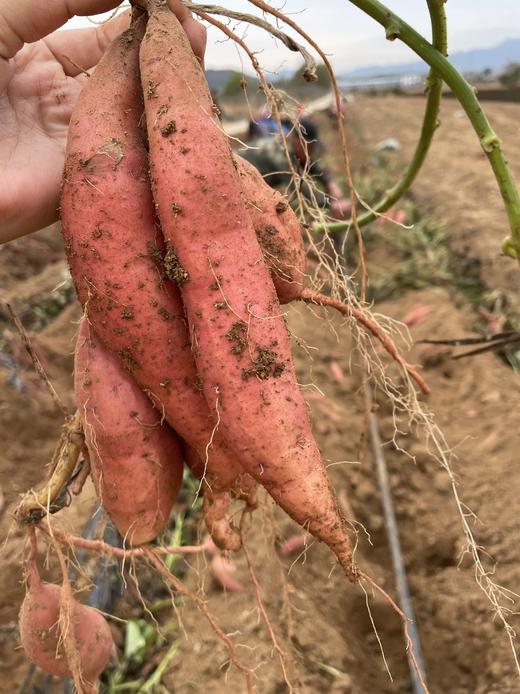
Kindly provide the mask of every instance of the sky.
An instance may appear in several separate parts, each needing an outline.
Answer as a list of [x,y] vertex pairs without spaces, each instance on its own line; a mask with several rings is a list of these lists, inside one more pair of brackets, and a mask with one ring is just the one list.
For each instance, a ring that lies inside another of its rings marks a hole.
[[[388,65],[414,60],[412,52],[399,41],[392,42],[386,41],[382,27],[347,0],[271,0],[271,4],[289,14],[315,39],[329,56],[336,70],[341,71],[369,65]],[[508,38],[520,38],[520,0],[448,0],[445,6],[448,19],[448,38],[451,52],[492,46]],[[301,63],[297,55],[290,52],[282,45],[264,32],[253,27],[238,25],[234,31],[245,36],[251,49],[259,52],[258,58],[267,71],[295,70]],[[247,74],[251,72],[247,57],[239,54],[233,42],[222,40],[222,35],[211,26],[208,31],[208,45],[205,62],[208,68],[225,68],[244,69]],[[388,6],[420,32],[429,36],[429,17],[425,0],[387,0]],[[215,4],[243,12],[258,13],[257,9],[245,0],[215,0]],[[75,18],[68,23],[67,28],[89,25],[86,18]]]

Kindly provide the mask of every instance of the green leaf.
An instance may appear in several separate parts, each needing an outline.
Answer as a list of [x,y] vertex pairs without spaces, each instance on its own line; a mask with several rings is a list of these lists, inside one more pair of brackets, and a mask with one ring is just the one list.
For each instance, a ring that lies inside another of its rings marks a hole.
[[141,622],[143,620],[129,620],[127,623],[125,638],[125,658],[130,659],[138,660],[142,659],[147,642],[143,630]]

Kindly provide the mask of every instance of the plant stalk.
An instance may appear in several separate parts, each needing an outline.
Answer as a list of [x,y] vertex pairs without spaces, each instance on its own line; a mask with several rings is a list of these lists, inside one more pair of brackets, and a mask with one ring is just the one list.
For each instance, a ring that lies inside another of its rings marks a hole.
[[[438,125],[438,117],[442,94],[443,81],[432,68],[426,81],[428,95],[420,137],[411,161],[401,178],[390,188],[386,191],[381,199],[369,210],[359,216],[357,221],[360,227],[364,226],[373,221],[380,215],[392,207],[410,187],[417,176],[425,160]],[[447,55],[447,39],[446,16],[443,3],[438,0],[427,0],[432,26],[432,45],[444,55]],[[321,223],[317,224],[312,228],[317,232],[335,232],[345,231],[352,222],[343,222]]]
[[[481,145],[490,163],[506,208],[511,234],[504,240],[502,249],[505,254],[520,260],[520,199],[517,188],[504,156],[499,138],[491,126],[479,102],[474,89],[450,63],[445,56],[401,18],[377,0],[348,0],[370,16],[385,28],[387,40],[399,39],[409,47],[435,71],[451,89],[465,111],[479,139]],[[349,226],[347,221],[342,228]]]

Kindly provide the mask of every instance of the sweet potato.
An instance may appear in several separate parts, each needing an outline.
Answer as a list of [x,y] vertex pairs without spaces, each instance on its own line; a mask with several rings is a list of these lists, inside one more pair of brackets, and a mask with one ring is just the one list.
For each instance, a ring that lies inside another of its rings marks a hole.
[[147,542],[155,538],[167,522],[182,481],[183,457],[177,436],[166,422],[162,423],[160,413],[120,364],[115,355],[111,354],[95,336],[85,318],[80,325],[75,358],[75,393],[82,420],[90,461],[92,477],[99,497],[106,511],[126,540],[135,545]]
[[[61,202],[62,227],[69,264],[79,298],[97,335],[108,348],[115,353],[174,428],[197,452],[205,465],[207,499],[216,495],[221,515],[218,526],[207,525],[216,542],[221,548],[236,549],[241,545],[238,534],[230,529],[225,510],[229,505],[229,489],[242,470],[222,439],[202,393],[191,351],[190,340],[179,289],[171,278],[182,281],[182,271],[171,248],[164,251],[161,232],[156,223],[154,206],[149,185],[147,154],[138,125],[143,109],[139,77],[138,50],[144,27],[144,16],[110,46],[80,96],[70,125]],[[227,522],[226,533],[220,535]]]
[[230,494],[235,498],[244,500],[251,509],[256,507],[256,485],[253,479],[241,468],[227,488],[216,490],[209,481],[213,476],[207,472],[207,466],[195,450],[191,446],[184,444],[184,460],[194,476],[202,482],[202,509],[204,521],[213,540],[219,549],[235,551],[241,547],[240,539],[237,531],[231,523],[229,516]]
[[[71,667],[66,656],[60,619],[60,604],[64,598],[63,589],[59,585],[42,582],[37,569],[34,548],[27,565],[27,577],[28,589],[19,613],[19,625],[21,642],[28,659],[49,674],[61,677],[71,677]],[[114,649],[110,628],[102,615],[94,609],[80,604],[72,598],[67,596],[70,618],[68,628],[73,630],[73,635],[79,658],[77,665],[86,689],[90,690],[105,667]]]
[[287,332],[280,313],[280,306],[240,191],[240,180],[226,139],[216,118],[204,75],[177,21],[162,1],[152,2],[146,33],[141,46],[141,69],[150,151],[151,181],[163,232],[178,262],[180,285],[189,322],[196,363],[206,400],[218,417],[224,435],[243,466],[296,521],[329,545],[350,577],[354,578],[349,540],[309,425],[305,404],[296,382]]
[[[271,189],[257,170],[246,160],[236,157],[236,163],[240,175],[245,198],[260,246],[266,263],[269,268],[280,303],[287,303],[297,300],[334,309],[346,316],[352,316],[378,339],[389,354],[415,381],[422,391],[427,394],[429,389],[423,378],[399,353],[394,343],[368,315],[359,308],[350,306],[335,298],[327,296],[304,286],[305,260],[305,252],[301,231],[296,217],[290,208],[284,210],[287,204],[281,194]],[[283,210],[283,217],[277,220],[275,214]]]
[[300,297],[303,286],[306,259],[301,227],[294,212],[283,195],[268,185],[260,173],[251,163],[235,154],[235,160],[247,209],[275,287],[280,303],[288,303]]

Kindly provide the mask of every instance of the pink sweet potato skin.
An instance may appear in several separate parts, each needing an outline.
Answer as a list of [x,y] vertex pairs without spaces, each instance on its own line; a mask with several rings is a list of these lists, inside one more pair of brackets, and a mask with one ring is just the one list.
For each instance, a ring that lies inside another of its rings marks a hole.
[[[81,94],[70,125],[61,202],[62,227],[69,264],[79,298],[97,335],[108,348],[115,353],[175,429],[197,452],[206,465],[207,488],[229,501],[228,490],[242,469],[215,429],[216,419],[209,410],[202,393],[191,350],[189,333],[179,288],[170,278],[182,281],[182,271],[170,252],[163,261],[163,237],[156,221],[148,177],[148,159],[138,124],[143,112],[138,59],[139,42],[144,30],[143,18],[113,43]],[[215,541],[223,548],[237,549],[240,541],[235,533],[233,546],[223,547],[232,534],[223,539],[214,534]]]
[[83,425],[90,459],[92,477],[99,497],[106,511],[127,542],[136,545],[151,541],[166,525],[182,481],[183,457],[176,433],[165,423],[161,424],[161,415],[118,361],[95,336],[84,318],[80,325],[75,358],[75,394]]
[[[61,677],[70,677],[71,673],[61,641],[61,632],[59,624],[61,589],[58,585],[41,582],[34,565],[29,574],[29,588],[22,604],[19,616],[19,625],[21,642],[28,659],[49,674]],[[82,605],[73,600],[71,605],[74,634],[79,655],[79,664],[85,684],[93,685],[106,666],[114,648],[110,628],[102,615],[91,607]]]
[[[303,397],[299,391],[291,357],[288,335],[280,313],[280,306],[240,191],[240,182],[229,147],[212,110],[212,103],[204,76],[177,21],[160,2],[155,2],[141,47],[141,69],[149,137],[152,186],[164,235],[174,248],[184,273],[182,292],[193,340],[195,359],[208,405],[219,411],[220,427],[244,468],[269,491],[276,501],[298,522],[331,547],[348,573],[352,575],[350,544],[310,428]],[[175,121],[175,130],[164,137],[164,128]]]
[[[202,485],[203,503],[203,515],[205,523],[215,543],[221,549],[227,549],[231,550],[240,548],[237,542],[238,536],[237,532],[230,523],[229,516],[229,494],[217,493],[207,485]],[[250,509],[255,508],[257,503],[256,490],[256,482],[243,470],[235,477],[229,491],[234,498],[244,500]],[[206,472],[204,463],[195,450],[185,443],[183,449],[185,462],[194,476],[200,480],[204,479]]]
[[265,260],[270,271],[280,304],[288,303],[300,297],[304,280],[306,260],[301,227],[294,212],[283,195],[269,186],[260,173],[253,165],[236,154],[235,159],[246,206]]

